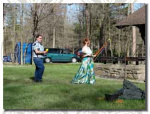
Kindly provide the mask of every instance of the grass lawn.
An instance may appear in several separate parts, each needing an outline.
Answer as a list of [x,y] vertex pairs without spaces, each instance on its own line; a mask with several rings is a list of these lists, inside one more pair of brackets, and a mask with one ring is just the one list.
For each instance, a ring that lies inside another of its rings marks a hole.
[[[4,69],[3,67],[4,73],[4,87],[3,85],[4,90],[4,94],[3,103],[4,109],[73,109],[71,110],[80,109],[91,109],[96,110],[96,109],[100,110],[115,109],[113,110],[119,109],[126,110],[124,109],[133,110],[137,109],[140,110],[145,110],[146,106],[145,105],[145,100],[125,100],[124,99],[122,103],[112,102],[108,102],[104,100],[104,96],[106,93],[110,94],[115,92],[121,88],[122,88],[122,81],[114,80],[110,80],[98,78],[96,76],[96,82],[94,85],[84,84],[70,84],[70,82],[74,76],[78,69],[80,64],[61,64],[55,63],[57,64],[45,64],[45,70],[42,83],[35,83],[30,80],[30,77],[33,77],[35,68],[33,64],[33,66],[20,66],[4,65]],[[139,83],[135,82],[134,84],[135,84],[142,89],[145,90],[145,83]]]

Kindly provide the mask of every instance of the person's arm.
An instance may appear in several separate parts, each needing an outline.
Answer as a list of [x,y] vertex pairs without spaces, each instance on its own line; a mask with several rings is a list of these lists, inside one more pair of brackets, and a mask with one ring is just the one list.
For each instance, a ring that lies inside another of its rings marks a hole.
[[87,54],[86,53],[86,48],[84,47],[83,46],[82,51],[84,55],[81,57],[85,57],[89,55]]
[[82,53],[86,53],[85,47],[82,48]]
[[37,49],[33,50],[37,53],[35,54],[45,54],[49,51],[40,51]]
[[[93,55],[85,54],[83,57],[89,56],[94,57],[96,57],[96,55]],[[85,49],[84,47],[82,51],[85,53],[86,52]]]
[[33,49],[36,54],[46,54],[48,52],[46,51],[39,51],[40,47],[39,49],[39,44],[38,43],[34,43],[33,45]]

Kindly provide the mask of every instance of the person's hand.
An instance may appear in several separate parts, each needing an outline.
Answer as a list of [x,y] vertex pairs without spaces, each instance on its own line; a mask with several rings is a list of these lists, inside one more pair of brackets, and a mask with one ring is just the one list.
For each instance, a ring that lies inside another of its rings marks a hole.
[[96,55],[91,55],[94,57],[96,57]]
[[82,55],[83,58],[87,56],[86,55]]
[[82,57],[84,58],[85,57],[90,56],[86,54],[85,53]]
[[47,54],[48,52],[49,51],[44,51],[44,54]]

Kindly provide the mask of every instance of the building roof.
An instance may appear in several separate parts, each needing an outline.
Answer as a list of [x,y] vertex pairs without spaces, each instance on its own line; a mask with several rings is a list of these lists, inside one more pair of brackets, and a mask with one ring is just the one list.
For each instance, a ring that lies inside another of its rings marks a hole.
[[125,27],[126,26],[136,26],[140,25],[145,24],[145,12],[146,14],[145,10],[146,6],[143,6],[143,7],[131,14],[117,23],[116,26],[116,27],[121,28]]

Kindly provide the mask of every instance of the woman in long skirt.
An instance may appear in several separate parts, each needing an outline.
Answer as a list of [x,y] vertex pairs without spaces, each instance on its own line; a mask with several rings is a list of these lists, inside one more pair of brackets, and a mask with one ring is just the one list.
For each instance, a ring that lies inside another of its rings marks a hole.
[[84,39],[83,43],[84,45],[82,49],[82,53],[84,53],[84,55],[82,57],[82,63],[78,71],[75,76],[71,82],[72,84],[75,83],[77,84],[80,83],[94,84],[95,82],[95,75],[93,67],[94,67],[93,58],[94,57],[96,56],[94,55],[93,55],[91,50],[89,46],[90,46],[90,42],[89,38],[85,38],[87,39]]

